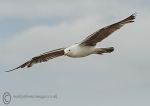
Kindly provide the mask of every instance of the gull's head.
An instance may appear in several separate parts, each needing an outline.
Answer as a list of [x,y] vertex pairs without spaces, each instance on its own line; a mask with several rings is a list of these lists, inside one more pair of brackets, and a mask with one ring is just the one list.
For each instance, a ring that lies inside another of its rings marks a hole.
[[76,52],[78,48],[78,44],[75,44],[69,47],[64,50],[64,55],[72,57],[74,55],[75,55]]
[[69,56],[72,54],[72,48],[70,47],[66,48],[64,51],[64,55]]

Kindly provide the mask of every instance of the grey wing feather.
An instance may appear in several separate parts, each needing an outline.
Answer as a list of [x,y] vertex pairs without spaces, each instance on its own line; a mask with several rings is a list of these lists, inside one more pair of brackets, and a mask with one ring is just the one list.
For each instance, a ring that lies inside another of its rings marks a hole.
[[80,43],[82,45],[84,45],[95,46],[96,44],[104,39],[114,32],[119,29],[123,26],[128,23],[134,22],[135,16],[136,18],[136,14],[137,13],[133,14],[132,15],[128,17],[123,20],[113,24],[105,27],[101,29],[100,29],[94,33],[89,36]]
[[11,70],[5,72],[9,72],[20,68],[28,67],[28,68],[32,66],[34,64],[38,63],[45,62],[51,59],[64,55],[64,49],[66,48],[62,48],[58,49],[44,53],[38,56],[34,57],[30,60],[19,66]]

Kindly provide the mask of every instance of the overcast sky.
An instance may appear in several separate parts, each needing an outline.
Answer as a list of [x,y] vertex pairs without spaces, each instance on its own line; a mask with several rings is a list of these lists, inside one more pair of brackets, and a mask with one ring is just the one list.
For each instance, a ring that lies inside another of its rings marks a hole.
[[[35,99],[31,98],[25,99],[17,99],[13,98],[9,106],[27,106],[25,105],[48,106],[50,105],[55,106],[150,106],[150,34],[150,23],[149,25],[150,16],[149,12],[150,8],[150,0],[108,0],[110,1],[102,0],[76,0],[72,1],[68,0],[23,0],[0,0],[0,79],[0,105],[4,105],[2,101],[2,96],[5,91],[10,92],[11,95],[57,95],[57,99]],[[63,47],[66,47],[72,44],[79,42],[98,29],[123,19],[135,12],[137,12],[137,17],[134,23],[126,25],[126,26],[114,33],[102,42],[96,45],[100,47],[109,47],[113,46],[115,49],[114,53],[102,55],[93,55],[83,58],[76,59],[67,57],[61,57],[51,60],[46,63],[37,64],[30,68],[21,69],[8,73],[4,72],[21,64],[33,57],[47,51]]]

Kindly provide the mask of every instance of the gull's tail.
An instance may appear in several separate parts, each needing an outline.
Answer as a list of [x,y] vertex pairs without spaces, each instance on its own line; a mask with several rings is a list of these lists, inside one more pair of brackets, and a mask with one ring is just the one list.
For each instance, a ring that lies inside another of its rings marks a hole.
[[96,55],[97,54],[110,53],[114,51],[114,47],[110,47],[106,48],[96,48],[95,53],[96,51]]

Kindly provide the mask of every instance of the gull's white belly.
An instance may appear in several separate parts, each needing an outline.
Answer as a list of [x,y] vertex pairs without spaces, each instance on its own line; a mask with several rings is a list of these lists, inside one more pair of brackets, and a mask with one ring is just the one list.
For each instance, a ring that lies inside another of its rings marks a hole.
[[72,53],[69,55],[67,56],[76,58],[80,57],[84,57],[94,53],[95,47],[93,46],[81,46],[77,44],[73,46],[72,49]]

